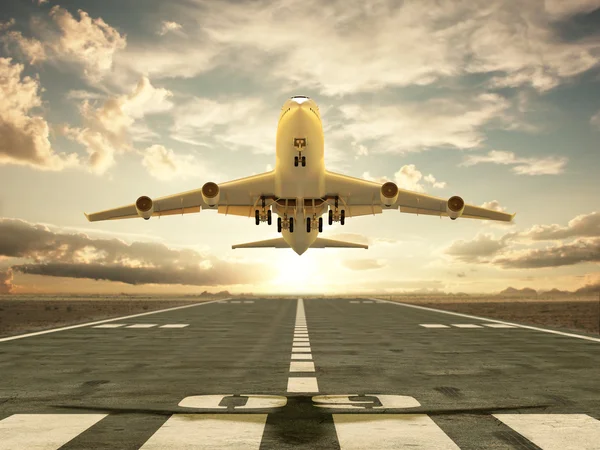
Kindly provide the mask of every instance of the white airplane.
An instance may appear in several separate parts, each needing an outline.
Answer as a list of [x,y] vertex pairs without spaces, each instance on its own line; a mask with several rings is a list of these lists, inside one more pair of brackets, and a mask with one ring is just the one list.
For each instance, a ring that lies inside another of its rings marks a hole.
[[459,217],[510,222],[515,215],[466,204],[461,197],[455,196],[445,199],[398,188],[394,182],[378,183],[331,172],[324,168],[324,135],[319,109],[315,101],[305,96],[294,96],[285,102],[280,113],[276,137],[276,161],[274,170],[264,173],[219,184],[208,182],[199,189],[155,199],[140,196],[134,204],[86,215],[88,221],[94,221],[133,218],[195,213],[210,208],[224,214],[255,218],[256,226],[263,222],[271,225],[273,211],[277,216],[277,230],[283,237],[261,241],[236,245],[231,248],[292,248],[299,256],[309,248],[343,247],[348,248],[369,248],[365,245],[317,237],[323,230],[323,215],[328,212],[328,223],[338,222],[343,226],[347,218],[381,213],[385,210],[401,210],[399,212],[449,217],[453,220]]

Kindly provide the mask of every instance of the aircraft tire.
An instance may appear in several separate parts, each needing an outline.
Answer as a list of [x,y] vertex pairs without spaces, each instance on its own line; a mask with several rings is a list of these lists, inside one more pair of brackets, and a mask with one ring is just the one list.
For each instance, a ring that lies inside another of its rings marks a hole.
[[329,210],[328,219],[328,224],[331,225],[333,224],[333,211],[331,210]]
[[297,167],[298,167],[298,163],[299,161],[298,156],[295,156],[294,159],[294,166]]
[[282,230],[282,221],[281,217],[278,217],[277,220],[277,230],[280,234]]
[[320,217],[319,216],[318,227],[319,232],[323,232],[323,219],[324,218]]
[[302,156],[301,161],[302,167],[305,167],[306,165],[306,157],[304,156]]
[[312,219],[308,218],[306,220],[307,233],[310,233],[311,231],[311,220]]
[[340,224],[343,225],[345,224],[345,210],[341,210],[340,219]]
[[255,210],[255,224],[258,225],[260,224],[259,210]]
[[267,213],[267,221],[268,225],[271,225],[272,223],[272,214],[271,210],[268,210]]
[[294,229],[294,221],[293,217],[290,217],[289,222],[289,229],[290,233],[293,233]]

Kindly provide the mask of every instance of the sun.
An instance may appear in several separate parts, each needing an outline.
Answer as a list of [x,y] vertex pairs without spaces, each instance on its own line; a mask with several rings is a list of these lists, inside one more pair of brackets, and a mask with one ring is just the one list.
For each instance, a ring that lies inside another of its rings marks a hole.
[[321,292],[325,290],[325,286],[320,286],[323,280],[319,275],[319,262],[318,254],[309,250],[304,255],[298,255],[292,250],[284,249],[273,261],[273,265],[277,267],[278,273],[272,282],[272,286],[277,288],[281,292],[289,292],[293,293],[302,292]]

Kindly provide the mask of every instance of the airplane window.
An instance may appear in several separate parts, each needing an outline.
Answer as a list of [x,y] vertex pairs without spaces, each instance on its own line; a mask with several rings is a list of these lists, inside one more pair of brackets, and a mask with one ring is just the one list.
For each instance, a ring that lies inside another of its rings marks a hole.
[[299,96],[294,96],[290,98],[293,99],[300,98],[309,99],[309,97],[305,96],[297,95]]

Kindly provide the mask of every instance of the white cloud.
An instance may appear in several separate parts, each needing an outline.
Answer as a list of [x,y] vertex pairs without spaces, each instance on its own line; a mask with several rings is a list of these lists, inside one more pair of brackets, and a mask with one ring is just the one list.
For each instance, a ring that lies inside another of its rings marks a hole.
[[[5,49],[8,53],[16,55],[19,59],[23,59],[32,65],[44,61],[47,57],[45,48],[42,42],[34,38],[25,38],[22,33],[18,31],[9,31],[0,37],[5,45]],[[1,25],[0,30],[7,29],[15,23],[14,19],[9,22]]]
[[158,33],[162,36],[170,32],[178,31],[182,29],[182,25],[172,21],[162,21],[161,26],[161,27]]
[[101,18],[92,19],[85,11],[79,10],[79,21],[66,10],[57,5],[51,9],[50,16],[58,27],[61,36],[50,36],[49,45],[55,53],[58,58],[81,65],[85,76],[92,82],[98,81],[111,71],[115,54],[126,47],[126,37],[109,25]]
[[590,122],[590,124],[596,128],[596,129],[600,130],[600,111],[598,111],[595,115],[591,117]]
[[20,78],[25,66],[18,64],[13,64],[10,58],[0,58],[0,134],[2,138],[0,144],[0,164],[11,164],[26,165],[45,170],[58,170],[78,164],[77,155],[73,154],[67,155],[63,153],[57,154],[53,149],[49,140],[49,125],[43,117],[31,112],[42,105],[42,100],[39,95],[40,85],[38,80],[27,76]]
[[166,181],[178,177],[185,177],[191,175],[198,175],[200,169],[193,155],[177,155],[172,149],[168,149],[161,145],[154,145],[147,148],[143,151],[144,156],[142,162],[143,165],[151,175],[160,180]]
[[85,127],[81,128],[64,127],[63,132],[67,137],[84,145],[90,157],[89,162],[91,170],[99,174],[103,173],[114,164],[114,154],[132,149],[132,141],[145,141],[155,136],[140,120],[147,115],[165,112],[171,109],[173,105],[169,99],[173,93],[165,89],[154,87],[146,77],[142,77],[134,89],[130,94],[109,98],[99,107],[86,100],[79,106]]
[[544,0],[545,11],[553,18],[560,19],[577,14],[591,12],[596,9],[600,8],[600,0],[571,0],[567,1],[561,0]]
[[497,200],[493,200],[489,202],[485,202],[481,205],[484,209],[485,208],[502,212],[506,212],[506,208],[500,205],[500,204]]
[[567,226],[563,227],[557,224],[547,225],[535,225],[528,230],[519,234],[520,237],[524,237],[533,240],[557,240],[575,237],[600,237],[600,212],[594,212],[577,216],[568,222]]
[[564,168],[568,161],[567,157],[559,157],[553,156],[541,158],[521,158],[516,156],[514,152],[494,150],[487,153],[487,156],[475,155],[471,155],[467,156],[461,165],[464,166],[472,166],[477,164],[486,162],[505,165],[514,165],[511,170],[516,173],[522,175],[548,175],[559,174],[563,172]]
[[460,261],[469,263],[486,262],[487,258],[495,255],[507,247],[507,243],[505,239],[495,239],[490,235],[484,234],[480,234],[471,240],[460,240],[453,242],[450,246],[445,249],[445,253],[452,256]]
[[[436,181],[436,178],[431,174],[424,177],[422,173],[418,170],[414,164],[402,166],[394,175],[393,181],[397,184],[399,188],[419,192],[425,192],[425,188],[421,182],[422,180],[435,188],[442,188],[446,187],[446,183]],[[374,177],[368,172],[364,172],[362,178],[372,181],[383,183],[390,181],[388,177]]]

